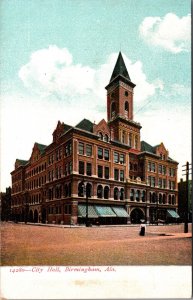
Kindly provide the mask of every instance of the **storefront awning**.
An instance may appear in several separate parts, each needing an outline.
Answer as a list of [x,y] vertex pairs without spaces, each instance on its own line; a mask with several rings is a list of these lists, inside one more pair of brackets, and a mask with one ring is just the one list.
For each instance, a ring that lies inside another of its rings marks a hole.
[[[98,218],[98,216],[94,208],[94,206],[90,205],[88,205],[88,218]],[[85,219],[86,215],[86,205],[83,205],[79,204],[78,207],[78,217],[84,217]]]
[[168,217],[176,218],[180,218],[180,217],[177,213],[176,211],[169,209],[168,208],[167,213]]
[[100,206],[96,205],[95,207],[96,213],[97,211],[98,216],[103,217],[116,217],[116,215],[111,208],[112,207],[106,206]]
[[113,211],[115,212],[118,217],[129,217],[129,216],[125,209],[123,208],[125,207],[112,207]]

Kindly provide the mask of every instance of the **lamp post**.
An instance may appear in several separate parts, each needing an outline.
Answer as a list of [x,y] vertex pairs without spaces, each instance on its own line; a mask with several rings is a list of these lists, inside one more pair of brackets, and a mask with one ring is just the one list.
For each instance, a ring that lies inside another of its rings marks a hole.
[[86,227],[89,227],[88,218],[88,198],[90,194],[90,192],[88,184],[87,184],[85,188],[84,179],[81,183],[82,189],[83,191],[83,195],[84,197],[86,193],[86,219],[85,223]]

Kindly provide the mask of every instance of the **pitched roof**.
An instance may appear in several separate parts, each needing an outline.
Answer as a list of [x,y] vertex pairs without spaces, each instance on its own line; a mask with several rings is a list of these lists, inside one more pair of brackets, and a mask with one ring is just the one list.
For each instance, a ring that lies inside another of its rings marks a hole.
[[16,163],[18,163],[23,166],[27,164],[29,162],[26,160],[16,159]]
[[88,119],[84,119],[74,127],[87,131],[92,132],[93,132],[93,126],[94,124],[90,121]]
[[156,154],[155,149],[156,148],[151,146],[151,145],[144,141],[141,141],[141,151],[149,152],[155,154]]
[[130,81],[131,81],[130,77],[127,70],[125,63],[122,56],[121,52],[119,52],[119,55],[116,63],[111,77],[110,82],[114,79],[119,75],[120,75],[126,78]]
[[36,142],[35,144],[36,144],[41,154],[44,153],[45,150],[47,146],[42,144],[40,144]]

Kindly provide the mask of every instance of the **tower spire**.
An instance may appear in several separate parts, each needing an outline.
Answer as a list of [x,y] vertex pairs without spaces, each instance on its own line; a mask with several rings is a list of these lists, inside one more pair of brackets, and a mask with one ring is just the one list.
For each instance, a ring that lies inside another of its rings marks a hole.
[[122,76],[130,81],[131,81],[130,77],[127,70],[125,63],[122,56],[121,51],[120,51],[118,56],[117,61],[114,68],[110,81],[111,82],[118,76]]

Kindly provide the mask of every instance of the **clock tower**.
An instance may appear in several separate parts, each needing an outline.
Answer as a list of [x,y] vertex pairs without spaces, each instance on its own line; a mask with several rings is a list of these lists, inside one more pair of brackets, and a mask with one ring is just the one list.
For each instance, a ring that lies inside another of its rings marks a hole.
[[132,148],[140,150],[140,131],[141,127],[139,123],[133,121],[133,96],[135,85],[131,80],[123,59],[121,52],[120,52],[116,63],[109,83],[106,87],[107,93],[107,119],[111,132],[113,132],[113,139],[122,143],[127,144]]

